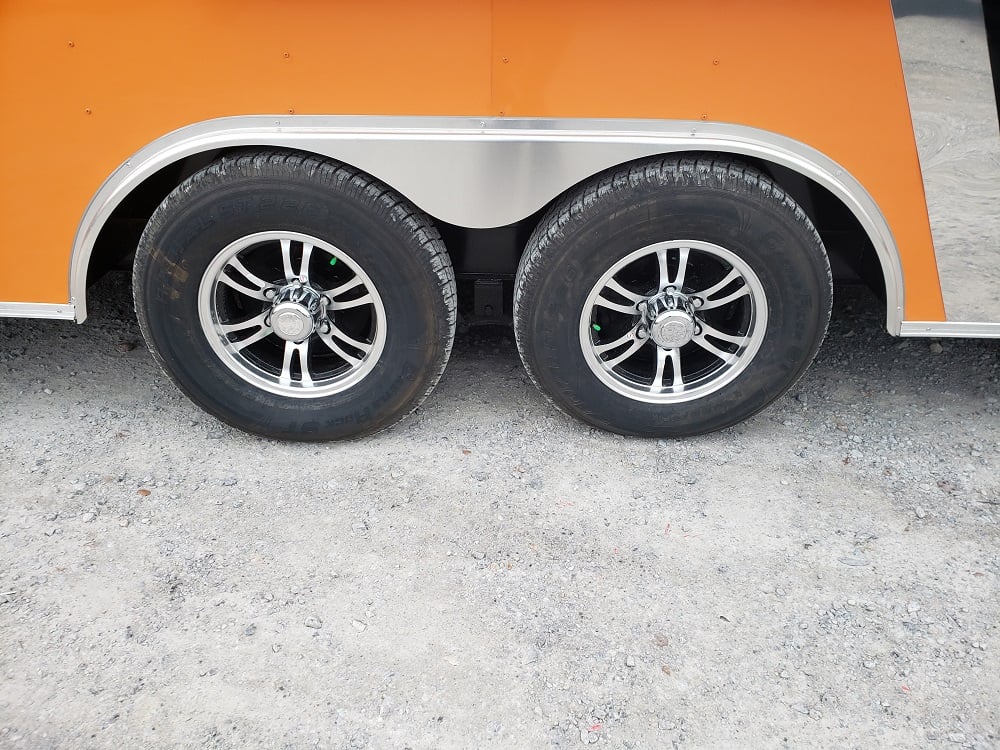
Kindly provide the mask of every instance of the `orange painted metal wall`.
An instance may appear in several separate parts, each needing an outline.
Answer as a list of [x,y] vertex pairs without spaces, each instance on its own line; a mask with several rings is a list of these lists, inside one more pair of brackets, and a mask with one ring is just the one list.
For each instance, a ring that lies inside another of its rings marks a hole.
[[0,197],[0,301],[67,302],[69,256],[77,224],[91,196],[118,165],[145,144],[178,127],[214,117],[247,114],[366,114],[697,119],[745,124],[796,138],[838,161],[863,183],[883,210],[901,248],[907,298],[905,317],[913,321],[945,319],[889,1],[746,0],[420,0],[294,0],[147,0],[139,4],[101,0],[0,0]]

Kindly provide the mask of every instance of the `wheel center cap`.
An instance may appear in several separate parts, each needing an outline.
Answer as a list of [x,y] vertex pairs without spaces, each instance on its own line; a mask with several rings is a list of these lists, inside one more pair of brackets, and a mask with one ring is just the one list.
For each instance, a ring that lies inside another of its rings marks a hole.
[[692,340],[695,332],[695,323],[693,317],[683,310],[671,310],[658,315],[649,327],[649,335],[655,344],[663,348],[676,348],[684,346]]
[[285,340],[297,342],[309,337],[315,329],[315,321],[307,309],[301,304],[290,302],[282,302],[274,307],[271,316],[271,325],[276,335]]
[[279,289],[273,300],[270,319],[271,328],[277,336],[284,340],[299,343],[313,334],[317,326],[317,321],[323,310],[322,298],[318,292],[309,286],[293,283]]

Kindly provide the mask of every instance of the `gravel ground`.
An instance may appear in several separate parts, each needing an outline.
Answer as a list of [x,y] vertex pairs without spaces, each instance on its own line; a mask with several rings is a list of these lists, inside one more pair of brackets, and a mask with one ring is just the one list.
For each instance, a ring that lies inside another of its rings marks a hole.
[[158,372],[138,336],[123,275],[101,284],[88,325],[0,319],[0,747],[562,748],[590,744],[620,748],[771,746],[992,748],[1000,746],[998,557],[1000,341],[900,341],[883,334],[881,305],[858,291],[839,296],[829,339],[803,382],[764,414],[719,434],[677,442],[628,439],[595,431],[554,411],[525,379],[509,330],[482,330],[461,336],[444,379],[421,410],[390,432],[348,444],[284,444],[237,433],[198,411]]

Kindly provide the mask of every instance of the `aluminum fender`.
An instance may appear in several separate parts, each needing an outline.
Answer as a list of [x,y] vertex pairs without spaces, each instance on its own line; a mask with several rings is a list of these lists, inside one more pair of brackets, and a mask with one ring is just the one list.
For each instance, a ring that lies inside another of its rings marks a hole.
[[688,151],[709,151],[756,157],[788,167],[826,187],[854,213],[874,245],[886,282],[888,332],[900,333],[904,297],[902,270],[895,241],[883,214],[863,186],[842,167],[812,147],[781,135],[750,127],[712,122],[604,119],[485,119],[453,117],[345,116],[261,116],[223,117],[186,126],[148,144],[113,172],[93,197],[76,232],[70,267],[70,289],[78,322],[86,318],[85,287],[88,263],[100,230],[118,204],[147,177],[173,162],[205,151],[238,146],[262,146],[292,148],[330,157],[365,171],[386,182],[432,216],[450,223],[471,228],[503,227],[531,215],[567,189],[600,171],[638,158]]

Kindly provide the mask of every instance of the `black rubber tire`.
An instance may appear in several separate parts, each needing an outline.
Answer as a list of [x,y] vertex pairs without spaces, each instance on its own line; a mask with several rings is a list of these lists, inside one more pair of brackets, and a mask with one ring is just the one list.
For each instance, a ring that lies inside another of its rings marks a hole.
[[[379,431],[411,413],[434,388],[450,355],[456,327],[456,287],[453,269],[441,238],[428,217],[395,192],[367,174],[326,159],[294,153],[266,152],[226,157],[191,176],[162,201],[141,237],[135,260],[133,287],[140,326],[153,356],[182,391],[207,412],[247,432],[280,439],[318,441],[356,437]],[[316,398],[294,398],[259,389],[233,373],[212,349],[199,322],[197,295],[201,280],[216,253],[237,239],[262,230],[298,232],[320,238],[346,251],[369,275],[385,305],[386,343],[373,370],[345,391]]]
[[[737,161],[703,158],[663,158],[636,163],[599,175],[558,200],[539,223],[527,245],[518,270],[514,298],[515,336],[524,365],[535,384],[558,408],[596,426],[621,434],[654,437],[683,437],[714,431],[739,423],[767,406],[793,385],[811,363],[825,335],[832,304],[832,281],[828,258],[816,229],[795,202],[762,173]],[[587,296],[604,273],[631,252],[660,241],[683,239],[722,245],[740,257],[757,273],[766,293],[768,316],[762,345],[743,372],[719,390],[688,402],[648,403],[623,396],[599,380],[586,363],[577,329]]]

